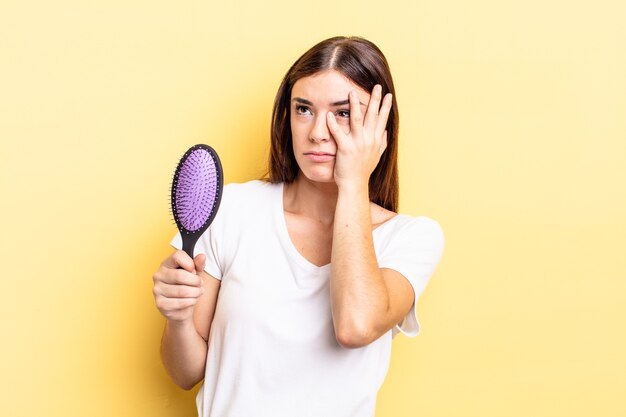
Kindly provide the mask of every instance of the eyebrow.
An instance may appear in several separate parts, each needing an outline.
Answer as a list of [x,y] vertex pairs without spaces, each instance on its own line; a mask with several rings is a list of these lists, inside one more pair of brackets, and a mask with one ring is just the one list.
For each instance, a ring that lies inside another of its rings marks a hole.
[[[298,97],[294,97],[292,101],[293,101],[311,106],[314,104],[310,101],[303,98]],[[349,100],[347,98],[346,100],[336,101],[338,102],[331,103],[331,106],[340,106],[344,105],[349,104]],[[365,104],[360,102],[360,106],[365,106]]]

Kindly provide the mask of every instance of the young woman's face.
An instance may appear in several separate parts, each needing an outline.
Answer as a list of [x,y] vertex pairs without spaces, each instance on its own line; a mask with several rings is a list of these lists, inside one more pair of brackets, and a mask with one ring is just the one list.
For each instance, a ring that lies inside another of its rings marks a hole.
[[327,123],[327,112],[333,112],[339,125],[348,133],[350,129],[349,119],[350,115],[348,97],[350,90],[356,90],[359,98],[362,114],[365,114],[369,100],[371,95],[339,72],[332,70],[327,70],[299,79],[292,87],[290,120],[295,158],[302,174],[312,181],[319,182],[334,182],[333,170],[337,148],[336,142],[330,133]]

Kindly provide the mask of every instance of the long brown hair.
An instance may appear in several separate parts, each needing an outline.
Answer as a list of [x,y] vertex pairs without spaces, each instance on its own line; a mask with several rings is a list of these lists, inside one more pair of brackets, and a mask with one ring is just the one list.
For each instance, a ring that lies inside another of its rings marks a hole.
[[333,37],[320,42],[307,51],[293,64],[284,77],[278,90],[274,103],[271,130],[271,146],[269,160],[269,181],[273,183],[294,181],[299,171],[292,145],[292,135],[290,123],[290,104],[292,89],[297,80],[325,70],[335,70],[341,73],[364,90],[370,93],[376,84],[382,85],[382,96],[388,93],[393,94],[393,101],[387,123],[387,147],[369,179],[369,197],[371,201],[389,210],[396,212],[398,204],[398,186],[397,145],[399,118],[393,82],[387,61],[380,49],[370,41],[359,37]]

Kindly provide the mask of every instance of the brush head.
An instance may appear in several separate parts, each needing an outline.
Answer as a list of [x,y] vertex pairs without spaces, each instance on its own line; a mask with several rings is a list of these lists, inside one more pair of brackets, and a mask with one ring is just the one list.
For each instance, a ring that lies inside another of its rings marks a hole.
[[216,152],[209,145],[199,144],[190,148],[183,156],[179,162],[174,175],[171,192],[172,214],[183,238],[186,234],[201,234],[211,223],[219,206],[223,185],[223,176],[220,162]]

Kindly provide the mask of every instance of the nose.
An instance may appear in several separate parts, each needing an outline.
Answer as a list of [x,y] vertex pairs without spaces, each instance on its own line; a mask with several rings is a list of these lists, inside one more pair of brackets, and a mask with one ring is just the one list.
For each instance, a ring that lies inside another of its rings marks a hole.
[[330,133],[327,124],[325,113],[321,112],[315,119],[309,135],[309,140],[313,142],[326,142],[330,140]]

